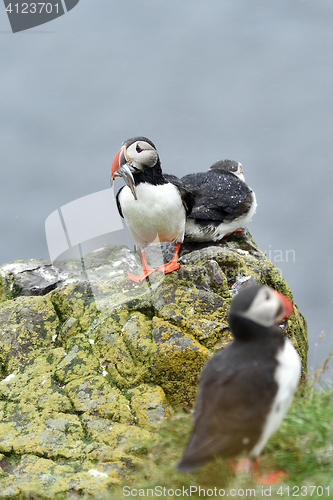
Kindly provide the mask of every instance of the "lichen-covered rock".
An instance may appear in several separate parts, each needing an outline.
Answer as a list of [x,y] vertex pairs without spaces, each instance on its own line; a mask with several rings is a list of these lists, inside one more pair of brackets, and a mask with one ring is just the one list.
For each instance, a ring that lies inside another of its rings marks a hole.
[[2,469],[4,477],[0,482],[0,498],[9,500],[16,498],[20,495],[24,498],[33,498],[37,492],[39,498],[44,498],[48,500],[55,500],[59,495],[71,493],[75,496],[81,492],[85,492],[93,495],[115,484],[125,480],[129,477],[126,471],[126,465],[120,461],[118,462],[101,462],[97,464],[91,461],[80,462],[64,461],[58,463],[52,460],[39,457],[31,454],[21,456],[19,461],[6,457],[0,461],[0,472]]
[[64,384],[78,378],[87,377],[90,375],[97,374],[100,367],[100,365],[93,351],[92,346],[87,336],[80,334],[70,337],[65,343],[65,347],[67,352],[56,368],[55,374],[59,381]]
[[[73,451],[77,456],[79,447],[77,444],[83,436],[83,432],[81,424],[77,416],[64,413],[52,413],[47,410],[40,411],[32,404],[25,404],[8,402],[3,411],[3,417],[0,423],[0,446],[1,452],[6,453],[14,452],[19,455],[27,453],[35,453],[48,456],[62,456],[69,459],[73,454]],[[87,446],[82,444],[82,447]]]
[[4,370],[10,373],[15,368],[32,357],[47,351],[53,348],[60,322],[52,304],[48,297],[19,297],[12,301],[6,301],[0,305],[0,361]]
[[[21,261],[0,267],[0,498],[29,497],[30,492],[37,493],[43,498],[55,498],[65,492],[96,494],[116,483],[135,475],[135,464],[143,460],[145,451],[141,443],[150,437],[176,407],[191,408],[194,404],[199,374],[208,358],[232,341],[227,316],[232,297],[243,287],[253,282],[266,284],[285,294],[292,300],[292,293],[277,269],[256,246],[249,233],[245,230],[225,238],[219,245],[183,244],[181,251],[179,270],[164,276],[159,271],[139,285],[126,279],[126,273],[138,266],[138,260],[124,247],[103,247],[84,257],[84,261],[72,259],[55,266],[45,261]],[[295,304],[295,314],[280,324],[301,355],[303,368],[306,374],[307,341],[305,321]]]
[[64,412],[71,411],[72,405],[65,393],[56,382],[53,376],[53,371],[58,362],[66,355],[65,351],[61,348],[51,349],[49,353],[42,355],[23,365],[21,371],[11,374],[0,382],[0,397],[15,403],[28,404],[32,404],[40,409],[52,408],[53,411],[60,412]]
[[162,319],[155,317],[153,320],[153,337],[155,345],[155,353],[154,362],[152,368],[154,379],[164,390],[169,400],[170,404],[177,408],[181,406],[187,408],[192,406],[195,398],[197,385],[197,378],[203,366],[210,356],[210,352],[195,339],[192,334],[187,334],[180,328],[173,325]]
[[76,411],[82,413],[95,415],[117,421],[124,422],[129,422],[134,419],[127,400],[116,387],[111,387],[107,382],[103,376],[97,375],[90,375],[85,377],[73,380],[66,385],[66,391],[73,404]]
[[135,413],[139,425],[148,430],[158,429],[163,420],[171,415],[171,409],[164,392],[159,386],[151,387],[143,384],[129,391],[131,394],[131,405]]
[[[152,433],[145,429],[136,425],[130,425],[111,421],[107,419],[85,415],[82,419],[86,429],[87,434],[95,443],[103,443],[110,446],[120,454],[133,452],[137,455],[144,454],[145,450],[142,444],[152,437]],[[153,428],[156,429],[157,425]]]

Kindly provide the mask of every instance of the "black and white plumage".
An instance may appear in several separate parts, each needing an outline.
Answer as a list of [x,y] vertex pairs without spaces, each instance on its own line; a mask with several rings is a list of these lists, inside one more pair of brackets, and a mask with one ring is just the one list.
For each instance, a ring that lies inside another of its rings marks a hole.
[[185,175],[181,180],[181,184],[194,195],[195,201],[192,210],[187,219],[185,233],[185,240],[192,242],[217,241],[229,234],[244,227],[250,221],[256,210],[257,204],[255,194],[245,182],[241,163],[231,160],[220,160],[212,165],[208,171]]
[[[165,178],[162,172],[160,161],[155,145],[145,137],[135,137],[125,141],[113,161],[112,168],[112,179],[118,176],[123,177],[127,185],[121,188],[117,194],[117,204],[120,215],[125,218],[126,223],[138,249],[143,267],[143,273],[139,276],[128,274],[128,278],[139,283],[157,269],[165,273],[178,269],[177,255],[184,238],[186,215],[191,209],[191,196],[182,186],[176,186]],[[172,260],[168,263],[153,269],[149,269],[144,250],[150,242],[167,242],[175,244],[175,252]]]
[[277,429],[284,417],[291,403],[299,382],[301,371],[301,361],[295,349],[276,324],[293,312],[293,306],[285,296],[265,286],[252,285],[241,290],[231,303],[229,315],[229,324],[235,340],[224,349],[213,356],[206,364],[201,375],[194,412],[193,431],[182,458],[177,467],[181,472],[189,472],[199,467],[216,455],[227,458],[246,453],[252,460],[257,458],[271,434]]

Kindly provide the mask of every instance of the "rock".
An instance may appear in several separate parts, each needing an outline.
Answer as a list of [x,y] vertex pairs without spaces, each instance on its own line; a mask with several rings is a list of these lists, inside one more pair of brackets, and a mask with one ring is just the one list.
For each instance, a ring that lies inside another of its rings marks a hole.
[[128,400],[122,395],[120,390],[108,384],[104,377],[99,375],[92,375],[85,377],[76,379],[69,382],[66,386],[67,393],[73,404],[75,410],[80,413],[96,415],[116,421],[132,423],[133,419],[130,408],[128,404]]
[[[103,247],[80,259],[71,259],[53,266],[47,261],[27,260],[0,266],[0,498],[29,497],[30,493],[39,493],[42,498],[54,498],[58,494],[79,492],[97,494],[112,485],[133,478],[136,464],[144,460],[144,443],[175,409],[181,407],[188,410],[193,406],[200,371],[209,357],[232,341],[227,316],[231,299],[241,288],[254,282],[266,284],[282,292],[292,300],[292,293],[277,269],[256,246],[248,230],[226,237],[219,245],[183,244],[181,252],[179,270],[164,276],[158,271],[140,286],[124,278],[128,271],[135,272],[139,260],[125,247]],[[306,373],[307,341],[305,321],[295,304],[295,314],[280,325],[301,355],[304,375]]]
[[0,361],[2,365],[2,370],[9,373],[15,368],[19,366],[27,360],[39,354],[46,352],[54,347],[58,329],[60,322],[49,297],[19,297],[14,300],[5,302],[0,305],[1,338],[0,343],[1,348],[0,353]]
[[155,353],[154,362],[152,366],[152,372],[154,376],[154,380],[163,388],[171,405],[175,407],[183,406],[185,408],[191,408],[195,399],[197,384],[197,378],[203,366],[210,356],[210,352],[195,339],[193,335],[184,333],[183,330],[159,318],[153,317],[153,338],[155,345]]
[[14,461],[10,458],[5,461],[0,462],[0,466],[3,472],[6,477],[0,482],[0,498],[10,500],[14,498],[34,498],[37,491],[38,497],[43,499],[52,500],[60,494],[73,494],[73,498],[77,498],[81,491],[93,495],[121,481],[125,481],[128,476],[126,472],[125,464],[121,462],[101,462],[97,464],[92,461],[76,462],[77,463],[62,461],[57,463],[52,460],[43,458],[35,455],[28,454],[20,457],[19,461]]
[[171,415],[170,407],[164,392],[159,386],[150,387],[143,384],[129,391],[131,395],[131,405],[136,415],[138,425],[148,430],[154,430],[158,429],[163,420]]

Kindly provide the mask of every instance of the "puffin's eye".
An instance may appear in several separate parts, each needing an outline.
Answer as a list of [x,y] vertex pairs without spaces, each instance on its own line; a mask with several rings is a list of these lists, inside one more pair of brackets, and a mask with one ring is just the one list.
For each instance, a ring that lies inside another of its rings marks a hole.
[[136,145],[136,150],[138,153],[142,152],[143,149],[141,148],[139,144]]
[[269,300],[270,298],[270,297],[269,293],[266,293],[266,300]]

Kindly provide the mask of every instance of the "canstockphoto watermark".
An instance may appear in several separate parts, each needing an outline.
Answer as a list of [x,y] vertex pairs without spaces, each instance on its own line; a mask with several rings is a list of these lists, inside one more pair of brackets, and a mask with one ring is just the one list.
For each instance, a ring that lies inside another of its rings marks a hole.
[[178,497],[183,498],[190,497],[193,495],[205,497],[248,497],[248,498],[256,496],[256,489],[244,489],[240,488],[226,489],[214,487],[215,488],[205,488],[198,486],[186,486],[171,488],[159,486],[155,486],[154,488],[141,489],[128,486],[123,486],[123,496],[126,497]]
[[63,15],[75,7],[79,2],[79,0],[47,0],[47,2],[14,0],[15,1],[3,0],[13,33],[23,31],[49,22]]

